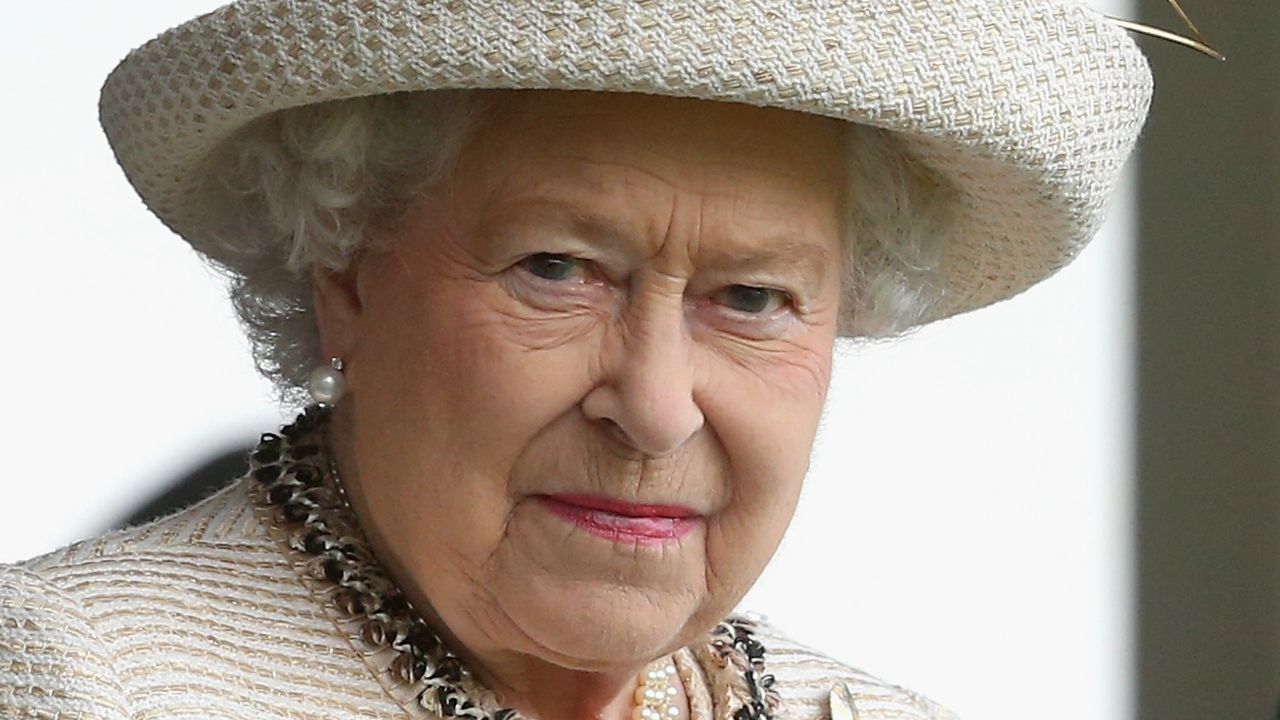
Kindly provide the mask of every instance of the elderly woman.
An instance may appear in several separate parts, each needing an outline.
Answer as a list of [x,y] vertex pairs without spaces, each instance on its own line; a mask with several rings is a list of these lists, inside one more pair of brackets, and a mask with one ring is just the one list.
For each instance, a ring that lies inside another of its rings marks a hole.
[[292,402],[308,393],[315,402],[279,434],[264,435],[244,479],[181,513],[0,570],[0,700],[7,716],[100,718],[443,717],[602,720],[950,717],[929,701],[795,645],[776,629],[730,613],[772,556],[794,511],[827,390],[836,336],[884,336],[1014,295],[1065,264],[1094,232],[1107,194],[1144,120],[1151,84],[1144,59],[1122,32],[1082,5],[1021,0],[945,2],[603,2],[557,3],[240,1],[169,32],[129,55],[104,86],[101,118],[122,167],[150,209],[232,278],[232,296],[263,370]]

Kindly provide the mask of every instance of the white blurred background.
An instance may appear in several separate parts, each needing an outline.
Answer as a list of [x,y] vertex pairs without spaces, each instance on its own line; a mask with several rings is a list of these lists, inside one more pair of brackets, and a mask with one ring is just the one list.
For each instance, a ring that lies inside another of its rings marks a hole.
[[[1074,265],[1016,300],[926,329],[903,342],[842,351],[812,474],[794,525],[776,560],[744,603],[810,645],[932,697],[970,720],[1126,720],[1132,716],[1132,400],[1132,183],[1117,197],[1110,223]],[[9,238],[0,301],[6,340],[0,370],[6,379],[0,512],[0,561],[16,561],[102,531],[175,478],[221,452],[247,443],[282,420],[268,384],[256,375],[218,278],[146,211],[116,167],[96,121],[97,89],[123,54],[162,30],[219,4],[214,0],[135,0],[126,4],[49,1],[8,6],[0,31],[0,56],[8,72],[0,90],[0,141],[9,169],[0,180]],[[1098,10],[1125,15],[1125,3],[1093,1]]]

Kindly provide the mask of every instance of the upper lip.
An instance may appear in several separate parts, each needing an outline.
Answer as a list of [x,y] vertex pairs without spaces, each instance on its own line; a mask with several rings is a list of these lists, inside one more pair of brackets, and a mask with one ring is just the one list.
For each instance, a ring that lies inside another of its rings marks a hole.
[[659,503],[644,503],[628,501],[596,495],[573,493],[558,493],[545,496],[555,501],[588,509],[629,517],[689,518],[699,514],[696,510],[682,505]]

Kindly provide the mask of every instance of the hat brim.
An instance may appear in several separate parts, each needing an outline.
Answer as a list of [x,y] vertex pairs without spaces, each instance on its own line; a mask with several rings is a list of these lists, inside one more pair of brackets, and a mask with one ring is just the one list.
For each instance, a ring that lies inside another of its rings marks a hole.
[[844,119],[898,132],[908,152],[951,183],[961,200],[943,260],[944,293],[930,320],[971,310],[1015,295],[1067,264],[1095,233],[1114,185],[1146,118],[1153,86],[1147,61],[1130,38],[1098,13],[1078,3],[1038,0],[950,0],[943,2],[864,0],[696,0],[568,0],[537,2],[458,0],[248,0],[236,2],[170,30],[130,54],[110,75],[101,93],[100,118],[118,161],[144,202],[168,227],[188,240],[200,239],[216,223],[201,172],[215,148],[247,123],[272,112],[301,105],[374,94],[452,88],[515,88],[639,92],[768,106]]

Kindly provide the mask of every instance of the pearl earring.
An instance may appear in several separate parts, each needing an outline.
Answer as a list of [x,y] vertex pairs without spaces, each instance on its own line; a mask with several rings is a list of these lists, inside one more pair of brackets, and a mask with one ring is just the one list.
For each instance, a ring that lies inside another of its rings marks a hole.
[[315,402],[324,405],[335,405],[343,396],[345,389],[345,378],[343,374],[343,361],[337,357],[333,357],[327,366],[319,366],[310,374],[308,382],[308,391]]

